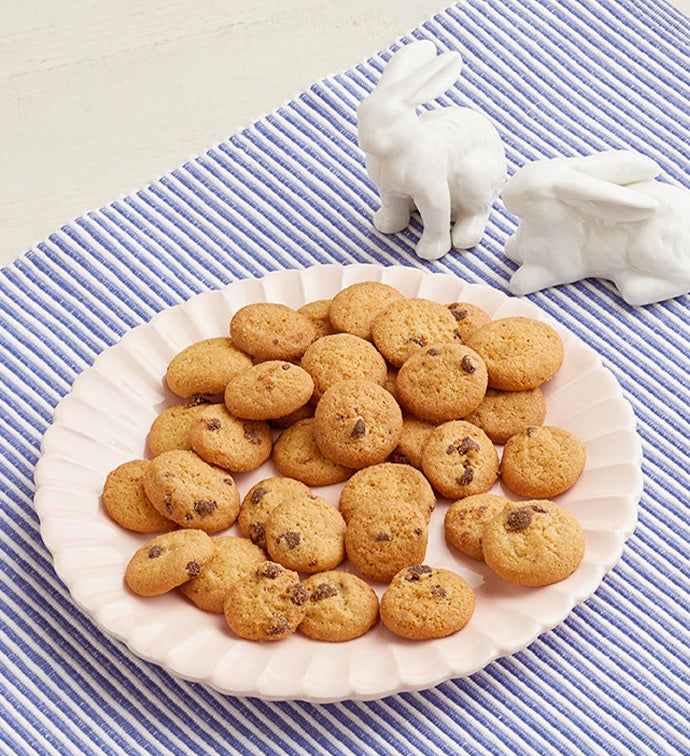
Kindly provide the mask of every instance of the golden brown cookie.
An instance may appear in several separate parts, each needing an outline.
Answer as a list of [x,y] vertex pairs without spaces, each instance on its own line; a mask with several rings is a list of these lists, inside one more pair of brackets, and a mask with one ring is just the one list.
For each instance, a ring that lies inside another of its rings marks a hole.
[[190,345],[175,356],[168,365],[165,380],[171,391],[181,397],[208,396],[213,397],[222,395],[228,382],[237,374],[251,366],[252,360],[248,353],[235,346],[230,337],[216,337],[198,341]]
[[583,443],[573,434],[563,429],[551,426],[532,426],[511,437],[505,444],[501,461],[501,480],[513,493],[530,498],[549,498],[565,492],[575,483],[583,471],[586,461],[586,449]]
[[134,593],[144,596],[152,596],[164,594],[198,575],[212,557],[214,549],[211,538],[204,531],[188,529],[175,531],[156,536],[138,549],[131,558],[126,568],[125,579],[128,586]]
[[355,511],[348,523],[345,537],[346,553],[354,568],[365,577],[377,581],[388,582],[401,568],[424,560],[428,541],[427,516],[422,513],[417,505],[409,502],[396,502],[384,508],[376,504],[364,504]]
[[316,443],[313,432],[314,418],[307,418],[295,423],[283,431],[274,444],[272,459],[277,471],[282,475],[296,479],[309,486],[326,486],[344,481],[353,473],[352,469],[329,459],[324,455]]
[[474,611],[476,601],[473,589],[460,575],[449,570],[421,564],[407,566],[394,576],[381,598],[380,614],[383,624],[396,635],[413,640],[426,640],[448,636],[462,629],[469,621]]
[[482,356],[487,366],[490,387],[509,391],[534,389],[554,377],[560,368],[564,355],[564,348],[562,340],[554,328],[542,321],[524,317],[508,317],[492,321],[468,335],[464,342]]
[[308,347],[300,363],[301,367],[309,373],[314,383],[314,399],[319,400],[325,391],[340,380],[362,378],[383,385],[387,378],[388,372],[387,363],[371,342],[349,333],[339,333],[319,338]]
[[488,388],[483,400],[475,410],[467,415],[464,419],[482,428],[492,441],[496,444],[504,445],[510,437],[524,430],[528,427],[541,425],[544,421],[547,409],[546,402],[542,389],[538,387],[523,391],[504,391]]
[[196,416],[207,406],[207,402],[203,400],[190,400],[187,402],[176,404],[161,411],[151,424],[147,439],[149,450],[154,457],[165,451],[176,449],[187,450],[191,449],[189,438],[189,429]]
[[267,556],[263,550],[245,538],[221,535],[211,537],[214,550],[212,555],[199,574],[181,585],[178,590],[202,610],[219,614],[223,613],[225,598],[230,587],[239,579],[246,576],[267,560]]
[[376,317],[393,303],[405,299],[404,295],[393,286],[378,281],[364,281],[352,284],[344,288],[332,298],[329,314],[330,319],[336,330],[353,334],[361,338],[371,341],[372,337],[372,324]]
[[295,632],[305,615],[309,592],[299,581],[299,576],[295,571],[288,570],[274,562],[266,561],[260,565],[246,577],[240,579],[231,586],[226,596],[224,607],[225,618],[231,630],[241,638],[257,641],[274,641],[279,640]]
[[565,579],[578,567],[584,556],[585,542],[583,531],[576,517],[566,509],[549,500],[531,500],[508,505],[485,526],[483,533],[483,550],[484,560],[491,569],[509,582],[524,586],[545,586]]
[[463,342],[469,334],[491,321],[491,316],[484,309],[473,303],[461,301],[457,301],[446,305],[455,318]]
[[301,481],[288,477],[280,477],[276,476],[263,479],[251,487],[242,499],[240,510],[237,520],[238,528],[241,534],[263,549],[266,547],[265,534],[265,526],[268,515],[274,508],[287,499],[299,496],[307,496],[311,494],[311,489]]
[[461,339],[455,319],[449,310],[441,304],[422,298],[410,298],[394,303],[385,311],[376,317],[372,325],[372,338],[376,346],[390,364],[399,368],[413,353],[437,343],[460,343]]
[[256,365],[238,375],[227,385],[224,395],[224,400],[229,412],[236,417],[253,420],[268,420],[282,418],[306,404],[312,396],[314,386],[311,376],[302,368],[287,361],[275,360],[267,360]]
[[314,440],[325,457],[343,466],[356,469],[384,461],[397,446],[402,430],[402,412],[397,402],[385,388],[371,381],[354,379],[340,381],[329,388],[324,394],[316,407],[313,424]]
[[378,619],[379,605],[377,594],[365,581],[353,574],[340,571],[327,571],[308,576],[303,582],[310,594],[305,617],[299,626],[300,632],[312,639],[329,642],[343,642],[362,636],[375,625]]
[[288,568],[309,574],[332,569],[341,563],[345,556],[344,538],[346,525],[341,515],[335,507],[320,496],[311,494],[294,496],[286,499],[271,510],[266,519],[265,528],[266,548],[271,559]]
[[465,345],[457,343],[440,343],[416,352],[407,359],[398,372],[396,388],[398,400],[404,411],[421,419],[439,424],[446,421],[463,418],[478,407],[486,393],[488,378],[486,367],[483,360],[476,352]]
[[132,531],[143,533],[150,533],[168,531],[176,528],[176,524],[155,509],[145,493],[143,482],[144,476],[150,465],[150,460],[137,459],[128,461],[118,466],[108,474],[103,488],[102,497],[103,504],[110,518],[120,526]]
[[436,498],[433,489],[423,474],[415,468],[408,465],[384,462],[361,469],[345,482],[340,494],[338,506],[342,516],[347,523],[359,506],[369,504],[383,508],[397,501],[411,502],[417,505],[428,521],[436,505]]
[[494,484],[498,478],[499,460],[496,450],[489,438],[480,428],[462,420],[457,420],[441,424],[430,434],[422,453],[422,469],[431,484],[441,495],[451,499],[459,499],[471,495],[488,491]]
[[226,470],[205,462],[194,451],[180,450],[170,450],[153,459],[144,476],[144,489],[154,508],[160,513],[184,528],[197,528],[212,534],[233,525],[239,511],[240,497],[232,475]]
[[235,312],[230,321],[230,335],[234,344],[259,360],[273,360],[290,361],[299,360],[306,349],[317,336],[316,327],[310,318],[283,304],[264,302],[245,305]]
[[437,425],[428,421],[421,420],[412,416],[406,416],[403,420],[403,428],[398,445],[391,455],[390,460],[397,463],[408,464],[421,470],[422,450],[428,438]]
[[329,312],[331,301],[330,299],[320,299],[306,303],[296,311],[306,317],[314,324],[316,331],[316,338],[335,333],[336,331],[331,322],[329,316]]
[[482,541],[482,534],[486,523],[502,511],[509,500],[502,496],[486,493],[468,496],[453,502],[446,512],[444,520],[444,529],[446,541],[460,552],[477,560],[483,560]]

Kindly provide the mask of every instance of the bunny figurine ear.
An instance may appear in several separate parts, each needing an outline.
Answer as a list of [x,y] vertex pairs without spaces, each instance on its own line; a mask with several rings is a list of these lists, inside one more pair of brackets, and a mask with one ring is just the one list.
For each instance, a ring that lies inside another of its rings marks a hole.
[[455,51],[448,51],[439,55],[397,83],[402,99],[411,105],[416,106],[434,99],[440,96],[454,85],[460,75],[462,67],[462,59],[459,53]]
[[378,86],[391,84],[399,81],[437,57],[437,49],[434,43],[429,40],[421,40],[405,45],[393,54],[381,75]]
[[586,175],[596,179],[622,185],[651,180],[660,174],[661,168],[654,160],[644,155],[628,150],[610,150],[583,157],[569,159],[569,166]]

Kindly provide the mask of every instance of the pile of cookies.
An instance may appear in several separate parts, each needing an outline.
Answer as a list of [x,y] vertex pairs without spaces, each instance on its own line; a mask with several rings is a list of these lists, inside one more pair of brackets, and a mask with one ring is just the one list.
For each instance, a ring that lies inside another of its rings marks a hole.
[[[380,620],[395,634],[412,639],[438,638],[460,630],[469,620],[475,607],[475,592],[458,573],[425,564],[429,526],[439,496],[451,501],[443,518],[447,544],[466,556],[482,560],[502,578],[522,586],[544,586],[563,579],[576,569],[584,554],[584,534],[574,515],[551,500],[574,485],[585,466],[585,446],[567,430],[545,425],[546,403],[541,386],[558,372],[563,360],[563,344],[557,332],[545,322],[523,317],[492,318],[473,303],[455,302],[444,305],[419,297],[407,297],[389,284],[367,280],[345,287],[331,299],[311,302],[298,310],[268,302],[244,305],[231,316],[228,335],[197,341],[172,358],[164,380],[180,401],[157,415],[147,439],[152,458],[127,461],[107,475],[102,500],[111,519],[132,531],[157,534],[134,554],[125,571],[127,586],[138,595],[153,596],[176,589],[204,611],[224,614],[230,629],[243,639],[276,640],[298,631],[317,640],[344,641],[363,635]],[[241,494],[235,478],[270,461],[276,471]],[[342,482],[338,503],[326,501],[312,489]],[[519,501],[489,493],[498,479]],[[381,601],[371,584],[384,584]],[[240,535],[226,533],[235,524]]]

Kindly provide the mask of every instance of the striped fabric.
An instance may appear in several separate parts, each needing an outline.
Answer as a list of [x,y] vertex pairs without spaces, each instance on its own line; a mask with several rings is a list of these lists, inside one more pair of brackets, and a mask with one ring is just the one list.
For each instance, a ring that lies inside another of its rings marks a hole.
[[[344,753],[600,754],[688,752],[688,360],[688,296],[638,309],[626,307],[608,282],[589,280],[540,292],[529,298],[600,353],[635,410],[644,451],[645,484],[637,528],[619,563],[592,597],[520,653],[496,661],[467,679],[450,680],[434,688],[373,701],[318,705],[225,697],[201,685],[184,682],[143,661],[100,632],[76,606],[54,572],[32,504],[34,468],[55,407],[99,353],[160,310],[200,292],[267,271],[330,262],[371,262],[422,267],[505,289],[513,268],[500,251],[516,221],[498,205],[480,248],[427,265],[413,255],[420,225],[386,238],[372,231],[371,216],[378,203],[356,144],[356,105],[375,83],[395,44],[356,68],[316,83],[293,101],[146,188],[64,226],[0,273],[1,375],[2,620],[0,677],[1,749],[3,753],[262,753]],[[629,146],[658,160],[668,180],[689,187],[690,21],[661,0],[466,0],[423,23],[407,38],[432,38],[440,49],[458,49],[466,63],[459,83],[440,103],[474,104],[490,116],[504,138],[511,171],[530,159]]]

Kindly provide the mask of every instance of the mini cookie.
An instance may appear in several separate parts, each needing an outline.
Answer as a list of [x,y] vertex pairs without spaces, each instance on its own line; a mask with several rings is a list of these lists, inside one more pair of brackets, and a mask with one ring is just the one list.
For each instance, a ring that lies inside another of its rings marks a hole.
[[143,483],[144,476],[150,465],[150,460],[137,459],[123,463],[109,473],[104,484],[102,500],[109,517],[122,527],[135,532],[148,533],[167,531],[177,528],[175,523],[158,512],[153,506],[146,495]]
[[428,541],[427,517],[415,504],[398,501],[382,509],[378,504],[364,504],[357,508],[347,525],[345,544],[348,558],[357,571],[364,576],[373,580],[387,582],[402,568],[424,560]]
[[422,470],[432,485],[441,495],[451,499],[459,499],[473,494],[482,493],[490,489],[498,478],[499,461],[497,452],[490,439],[480,428],[462,420],[457,420],[441,424],[430,434],[422,453]]
[[327,571],[311,575],[302,582],[310,593],[305,617],[299,626],[299,630],[311,639],[329,642],[343,642],[362,636],[375,625],[378,619],[379,605],[377,594],[365,581],[353,574],[340,571]]
[[334,568],[343,561],[345,554],[344,540],[346,524],[336,508],[320,496],[310,495],[299,495],[285,500],[273,509],[267,516],[265,527],[266,548],[271,559],[288,568],[309,574]]
[[224,395],[225,404],[231,414],[237,417],[252,420],[268,420],[281,418],[297,410],[308,402],[312,395],[314,386],[311,376],[300,367],[289,362],[278,360],[268,360],[254,366],[237,376],[227,385]]
[[311,492],[310,488],[300,481],[289,477],[271,477],[258,482],[249,489],[242,500],[237,522],[240,533],[262,549],[266,548],[265,531],[265,526],[268,515],[274,508],[287,499],[302,496],[309,496]]
[[344,288],[333,297],[330,308],[329,314],[332,324],[338,331],[347,332],[367,340],[372,341],[372,324],[376,317],[393,303],[405,299],[404,295],[393,286],[378,281],[364,281],[355,283]]
[[331,299],[321,299],[307,303],[298,309],[297,312],[307,317],[313,324],[316,330],[316,338],[335,333],[336,331],[329,318],[329,312],[331,303]]
[[316,443],[324,456],[339,464],[350,468],[357,469],[384,461],[397,446],[402,430],[402,413],[397,402],[387,390],[378,384],[365,380],[343,380],[330,387],[324,394],[316,407],[313,424],[313,433]]
[[482,542],[484,560],[491,569],[509,582],[524,586],[534,587],[548,585],[565,579],[578,567],[584,556],[585,542],[583,531],[577,519],[567,510],[548,500],[532,500],[508,505],[485,526]]
[[391,461],[398,463],[411,465],[417,469],[421,469],[421,460],[423,448],[430,435],[437,426],[436,424],[410,416],[403,418],[403,430],[398,445],[390,457]]
[[233,524],[239,512],[240,498],[234,480],[228,471],[205,462],[194,451],[180,450],[170,450],[153,459],[144,477],[144,489],[153,506],[158,512],[184,528],[196,528],[212,533],[228,528]]
[[550,498],[566,491],[575,483],[581,474],[586,462],[586,448],[578,438],[566,430],[550,426],[531,426],[510,438],[505,445],[501,462],[501,480],[510,490],[519,495],[531,498]]
[[248,640],[263,641],[273,641],[282,639],[295,631],[305,616],[309,592],[299,581],[298,573],[286,569],[274,562],[266,561],[253,570],[248,577],[242,578],[233,584],[227,593],[224,608],[225,617],[230,629],[240,637]]
[[352,469],[333,461],[325,456],[316,443],[313,432],[314,418],[307,418],[297,422],[283,431],[274,444],[272,459],[277,471],[282,475],[299,480],[308,486],[326,486],[344,481],[353,473]]
[[165,451],[177,449],[188,450],[192,448],[189,439],[189,429],[194,419],[207,405],[207,401],[198,399],[174,405],[165,409],[156,417],[151,426],[147,437],[147,441],[150,452],[154,457]]
[[263,421],[242,420],[230,414],[225,406],[221,404],[207,405],[192,423],[189,433],[191,447],[205,462],[237,472],[254,470],[270,457],[272,450],[272,433],[268,424]]
[[505,444],[510,437],[524,430],[528,427],[541,425],[545,420],[547,408],[545,398],[542,389],[538,387],[523,391],[504,391],[488,388],[483,400],[475,410],[467,415],[464,419],[482,428],[492,441],[497,444]]
[[149,541],[137,550],[128,563],[125,573],[125,580],[128,586],[134,593],[144,596],[152,596],[164,594],[200,574],[203,568],[212,557],[214,550],[211,538],[203,530],[178,530],[160,535]]
[[317,401],[329,387],[341,380],[361,378],[383,385],[387,379],[388,369],[384,359],[371,342],[349,333],[338,333],[318,339],[308,347],[301,361],[301,367],[309,373],[314,383],[314,397]]
[[235,345],[229,337],[217,337],[202,340],[194,343],[177,354],[168,365],[165,380],[171,391],[181,397],[208,396],[222,395],[228,382],[236,375],[252,365],[251,357]]
[[291,361],[298,360],[312,341],[317,337],[316,328],[310,318],[285,305],[276,303],[255,303],[242,306],[232,317],[230,323],[230,335],[236,345],[259,360],[276,360]]
[[487,366],[490,387],[510,391],[536,388],[556,375],[563,361],[564,351],[563,343],[558,333],[548,324],[538,320],[522,317],[508,317],[502,319],[494,320],[470,334],[464,342],[482,356]]
[[225,598],[230,587],[241,578],[246,576],[268,559],[265,552],[247,539],[234,536],[212,536],[214,552],[198,576],[180,585],[179,591],[202,610],[219,614],[223,613]]
[[447,304],[446,306],[454,316],[462,339],[464,342],[469,334],[491,321],[491,316],[483,309],[475,304],[461,301]]
[[405,411],[421,419],[436,423],[463,418],[479,406],[486,392],[488,379],[486,367],[482,358],[473,350],[463,344],[447,343],[433,345],[415,353],[407,359],[398,372],[396,385],[398,400]]
[[387,462],[370,466],[357,471],[343,486],[339,499],[339,511],[347,523],[360,505],[369,504],[383,508],[398,500],[414,503],[425,516],[428,521],[436,505],[435,493],[428,481],[420,471],[411,466]]
[[488,493],[484,493],[466,497],[452,503],[446,512],[444,520],[444,529],[446,541],[460,552],[477,560],[483,560],[482,541],[482,535],[485,524],[502,511],[509,500],[504,497]]
[[421,564],[416,564],[402,569],[393,579],[381,598],[380,611],[381,621],[396,635],[413,640],[426,640],[448,636],[462,629],[469,621],[474,611],[476,601],[474,592],[469,584],[459,575],[447,569],[436,568]]
[[455,318],[447,308],[436,302],[422,298],[411,298],[394,303],[383,313],[376,317],[372,325],[372,336],[374,343],[389,363],[399,368],[414,352],[437,343],[459,343],[461,339]]

